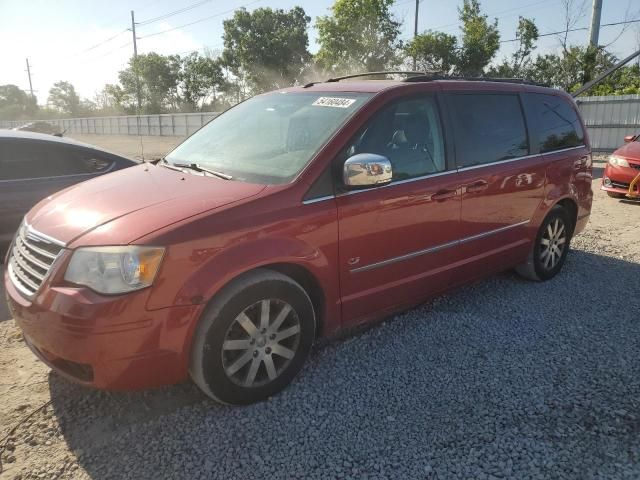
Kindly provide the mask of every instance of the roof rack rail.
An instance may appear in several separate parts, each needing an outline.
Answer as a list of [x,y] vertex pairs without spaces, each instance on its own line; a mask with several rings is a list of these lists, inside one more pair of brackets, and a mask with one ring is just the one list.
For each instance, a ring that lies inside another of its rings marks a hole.
[[426,72],[406,71],[378,71],[374,72],[366,72],[354,74],[331,78],[328,79],[324,82],[338,82],[342,80],[353,78],[364,77],[369,76],[384,75],[399,74],[406,75],[423,76],[427,75]]
[[441,75],[435,75],[425,75],[409,77],[402,80],[404,82],[420,82],[442,80],[478,81],[505,83],[511,83],[540,86],[548,86],[545,84],[528,79],[520,78],[481,77],[473,77]]

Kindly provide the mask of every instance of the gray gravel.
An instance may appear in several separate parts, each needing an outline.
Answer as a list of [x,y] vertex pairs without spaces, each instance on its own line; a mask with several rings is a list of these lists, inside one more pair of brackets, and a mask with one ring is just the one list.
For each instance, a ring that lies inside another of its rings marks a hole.
[[[640,297],[631,291],[640,284],[638,264],[582,251],[573,251],[563,273],[553,281],[541,284],[531,283],[509,274],[472,286],[400,316],[351,339],[316,349],[301,376],[283,393],[265,403],[243,408],[220,407],[203,399],[193,386],[186,385],[148,393],[121,395],[87,391],[51,376],[52,399],[64,438],[78,456],[78,463],[91,478],[452,478],[637,478],[640,474],[640,362],[638,358],[640,333]],[[189,405],[165,404],[167,396]]]
[[[46,379],[53,405],[17,431],[4,455],[7,478],[177,479],[366,478],[640,478],[640,249],[627,247],[618,239],[627,234],[629,218],[640,229],[640,205],[624,207],[626,226],[608,227],[605,215],[578,238],[561,275],[547,283],[531,283],[507,273],[463,289],[394,318],[359,335],[316,348],[299,378],[284,392],[265,403],[241,408],[221,407],[206,399],[190,384],[139,393],[119,394],[93,391],[69,383],[52,374]],[[599,198],[600,205],[623,209],[608,199]]]

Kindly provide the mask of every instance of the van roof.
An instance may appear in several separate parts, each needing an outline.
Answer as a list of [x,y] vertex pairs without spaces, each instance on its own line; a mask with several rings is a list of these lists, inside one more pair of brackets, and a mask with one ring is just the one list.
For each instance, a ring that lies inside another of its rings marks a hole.
[[[526,79],[494,78],[471,77],[473,78],[439,76],[435,75],[415,74],[418,72],[374,72],[330,79],[324,81],[312,82],[305,85],[287,88],[282,91],[348,92],[376,93],[387,89],[407,87],[413,85],[426,83],[439,86],[446,90],[450,89],[506,91],[526,91],[550,93],[569,96],[564,92]],[[406,73],[414,73],[401,80],[361,79],[373,74],[381,75],[386,74]]]

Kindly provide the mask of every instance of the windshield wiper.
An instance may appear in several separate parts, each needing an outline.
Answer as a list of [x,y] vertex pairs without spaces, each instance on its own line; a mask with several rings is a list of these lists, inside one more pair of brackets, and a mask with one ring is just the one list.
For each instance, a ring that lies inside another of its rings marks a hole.
[[163,158],[159,164],[158,162],[158,165],[177,171],[183,172],[184,173],[182,168],[179,168],[169,163],[164,159]]
[[210,174],[226,180],[232,180],[233,176],[220,172],[206,168],[196,163],[173,163],[172,166],[180,168],[186,168],[200,172],[208,173]]

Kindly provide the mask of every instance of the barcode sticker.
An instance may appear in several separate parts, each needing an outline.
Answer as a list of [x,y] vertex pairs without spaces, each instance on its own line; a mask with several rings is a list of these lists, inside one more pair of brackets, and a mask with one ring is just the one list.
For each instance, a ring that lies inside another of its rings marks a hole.
[[341,108],[348,108],[357,100],[353,99],[336,97],[320,97],[311,105],[316,106],[330,107]]

